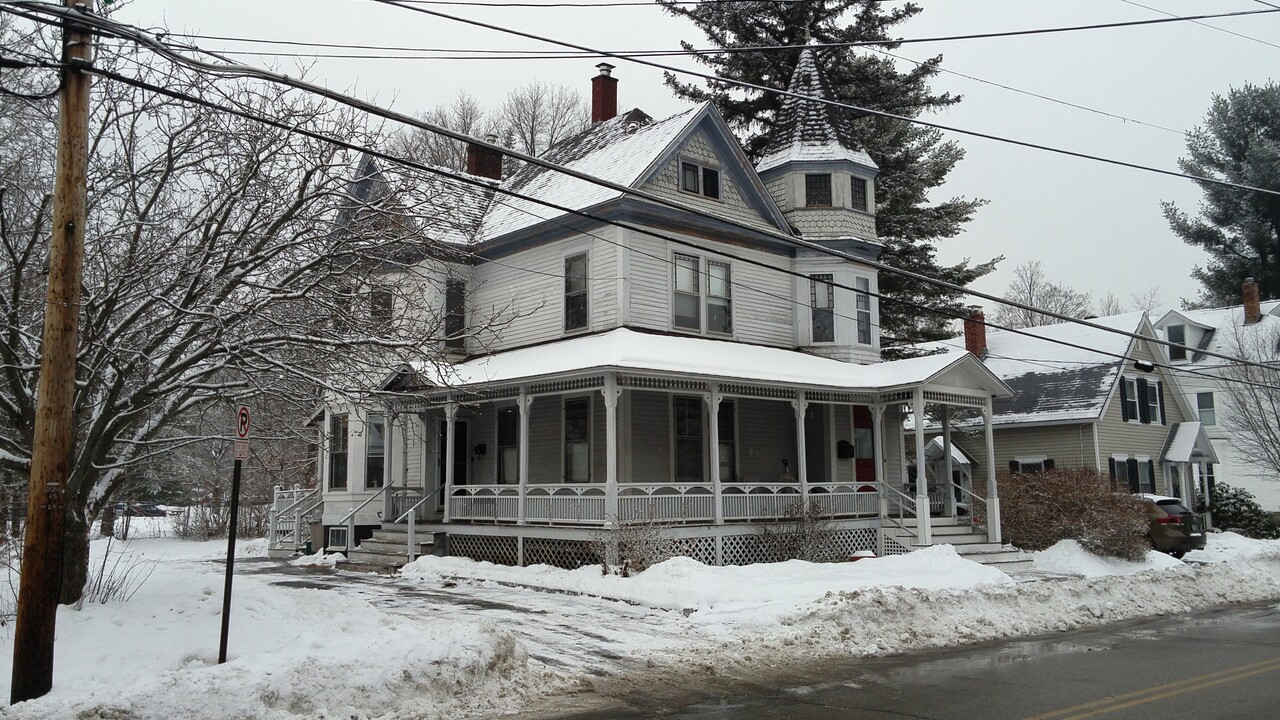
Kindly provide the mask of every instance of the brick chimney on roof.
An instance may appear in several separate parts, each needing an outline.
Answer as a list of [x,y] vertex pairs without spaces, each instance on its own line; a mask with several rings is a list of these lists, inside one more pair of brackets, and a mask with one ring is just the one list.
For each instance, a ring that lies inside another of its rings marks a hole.
[[1243,281],[1242,290],[1244,317],[1244,324],[1253,324],[1259,321],[1261,316],[1260,305],[1260,298],[1258,284],[1252,276]]
[[[496,180],[502,180],[502,153],[473,143],[467,143],[467,165],[466,169],[469,174]],[[485,141],[491,144],[497,144],[498,136],[490,134],[485,137]]]
[[610,75],[615,66],[608,63],[602,62],[596,66],[599,70],[599,74],[592,79],[592,123],[597,123],[611,119],[617,115],[617,88],[618,80]]
[[980,358],[984,357],[987,352],[987,347],[985,317],[983,311],[979,308],[973,308],[969,317],[965,319],[963,325],[964,331],[965,349],[969,352]]

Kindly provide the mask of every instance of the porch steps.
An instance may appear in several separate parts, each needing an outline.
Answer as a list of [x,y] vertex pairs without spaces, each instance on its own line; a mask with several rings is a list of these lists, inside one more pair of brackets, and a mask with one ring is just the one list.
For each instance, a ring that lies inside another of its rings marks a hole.
[[[934,518],[931,524],[931,533],[932,545],[950,544],[954,547],[958,555],[972,561],[991,566],[1006,572],[1032,569],[1032,564],[1021,551],[1000,543],[994,543],[989,541],[985,532],[974,529],[967,525],[957,524],[954,520],[943,518]],[[922,546],[918,544],[915,537],[897,528],[888,527],[883,530],[888,537],[902,545],[914,549]]]
[[[408,533],[402,529],[385,529],[375,530],[372,537],[360,541],[357,547],[347,552],[348,564],[343,569],[362,570],[368,569],[378,572],[390,572],[402,567],[408,563]],[[422,533],[415,538],[417,547],[413,557],[433,554],[435,549],[433,535],[429,533]]]

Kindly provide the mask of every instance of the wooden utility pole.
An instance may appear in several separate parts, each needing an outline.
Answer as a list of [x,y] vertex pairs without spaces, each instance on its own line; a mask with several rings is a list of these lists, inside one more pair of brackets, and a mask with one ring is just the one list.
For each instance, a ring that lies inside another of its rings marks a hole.
[[[52,688],[55,627],[60,589],[66,497],[75,432],[73,410],[85,231],[90,77],[76,67],[92,60],[92,37],[85,27],[70,18],[63,22],[63,61],[58,118],[59,128],[48,285],[26,526],[14,638],[11,703],[42,697]],[[62,0],[72,15],[77,7],[93,12],[93,0]]]

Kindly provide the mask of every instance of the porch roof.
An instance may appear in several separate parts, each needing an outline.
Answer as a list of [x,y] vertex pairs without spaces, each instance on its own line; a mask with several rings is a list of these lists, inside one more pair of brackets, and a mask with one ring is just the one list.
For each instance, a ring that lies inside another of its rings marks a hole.
[[1162,454],[1162,459],[1167,462],[1189,462],[1198,461],[1219,462],[1213,447],[1201,423],[1192,421],[1173,424],[1170,428]]
[[865,365],[857,365],[793,350],[704,338],[644,333],[624,328],[480,357],[450,366],[418,369],[427,380],[438,386],[508,385],[531,380],[578,375],[585,372],[611,370],[693,376],[712,379],[832,389],[882,392],[907,389],[931,383],[1007,398],[1010,394],[1009,388],[968,352],[936,355]]

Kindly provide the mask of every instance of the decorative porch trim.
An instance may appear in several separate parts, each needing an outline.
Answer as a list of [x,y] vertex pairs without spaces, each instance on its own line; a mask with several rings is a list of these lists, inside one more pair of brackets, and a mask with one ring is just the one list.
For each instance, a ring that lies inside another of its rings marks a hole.
[[721,395],[728,396],[751,397],[774,399],[791,400],[798,398],[795,390],[787,388],[738,384],[720,384]]
[[604,386],[605,380],[602,375],[551,381],[533,384],[529,386],[529,395],[555,394],[580,390],[600,388]]
[[676,390],[690,392],[707,392],[709,388],[706,382],[694,380],[676,378],[656,377],[618,374],[617,384],[622,387],[651,390]]
[[954,393],[925,390],[923,393],[925,401],[941,403],[949,405],[959,405],[980,408],[985,407],[986,402],[986,398],[965,395]]

